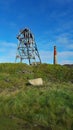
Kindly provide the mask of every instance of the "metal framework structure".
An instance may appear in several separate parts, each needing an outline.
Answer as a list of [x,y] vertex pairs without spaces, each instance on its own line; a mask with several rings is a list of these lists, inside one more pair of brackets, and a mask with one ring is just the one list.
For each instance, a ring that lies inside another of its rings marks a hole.
[[34,63],[35,64],[36,64],[38,63],[36,62],[41,63],[40,55],[39,54],[36,43],[34,39],[34,37],[30,30],[26,28],[20,31],[18,37],[17,35],[18,43],[17,49],[16,60],[15,58],[16,62],[18,58],[20,61],[21,62],[23,62],[23,60],[27,59],[30,65]]

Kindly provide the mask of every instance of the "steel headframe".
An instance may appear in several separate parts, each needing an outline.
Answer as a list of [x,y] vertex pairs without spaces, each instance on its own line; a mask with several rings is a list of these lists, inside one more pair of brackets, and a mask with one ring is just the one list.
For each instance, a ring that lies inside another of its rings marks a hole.
[[17,49],[16,60],[15,58],[16,62],[19,57],[21,63],[22,61],[23,63],[23,60],[27,59],[28,60],[30,65],[34,63],[35,64],[36,64],[38,63],[36,62],[41,63],[40,55],[39,54],[36,43],[34,39],[34,37],[30,30],[26,28],[20,31],[18,37],[17,35],[18,43]]

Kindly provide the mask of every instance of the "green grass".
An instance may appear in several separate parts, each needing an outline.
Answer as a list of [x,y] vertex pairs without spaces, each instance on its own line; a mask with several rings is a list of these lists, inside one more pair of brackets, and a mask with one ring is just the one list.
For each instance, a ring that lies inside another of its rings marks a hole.
[[[0,130],[38,130],[73,130],[73,67],[69,67],[57,65],[52,65],[44,64],[36,66],[29,66],[25,64],[11,64],[7,63],[9,64],[0,64]],[[42,86],[32,86],[28,84],[28,79],[36,78],[40,78],[38,77],[42,77],[44,81],[44,85]]]

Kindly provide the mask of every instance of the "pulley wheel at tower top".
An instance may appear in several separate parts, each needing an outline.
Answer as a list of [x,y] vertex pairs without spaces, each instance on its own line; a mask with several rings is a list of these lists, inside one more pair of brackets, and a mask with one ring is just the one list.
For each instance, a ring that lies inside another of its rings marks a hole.
[[33,43],[34,43],[34,37],[30,30],[26,28],[22,30],[20,30],[20,33],[17,37],[17,39],[22,40],[20,39],[24,39],[25,41],[29,41],[26,43],[30,43],[28,44]]

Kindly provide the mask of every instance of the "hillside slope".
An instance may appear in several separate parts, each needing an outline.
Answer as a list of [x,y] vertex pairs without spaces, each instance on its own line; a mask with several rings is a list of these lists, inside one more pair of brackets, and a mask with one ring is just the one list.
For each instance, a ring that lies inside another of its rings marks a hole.
[[[14,64],[6,63],[8,64],[3,63],[1,64],[0,65],[0,123],[0,130],[38,130],[73,130],[73,67],[62,66],[58,65],[53,65],[43,64],[36,66],[31,66],[24,64]],[[33,86],[28,84],[28,80],[31,79],[35,78],[39,78],[40,76],[43,80],[45,85],[41,86]]]

